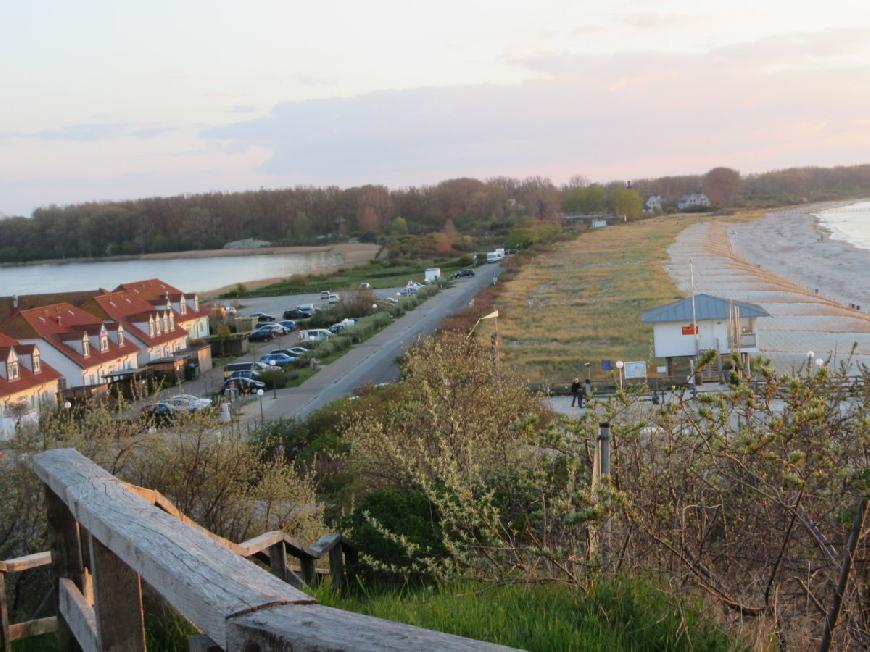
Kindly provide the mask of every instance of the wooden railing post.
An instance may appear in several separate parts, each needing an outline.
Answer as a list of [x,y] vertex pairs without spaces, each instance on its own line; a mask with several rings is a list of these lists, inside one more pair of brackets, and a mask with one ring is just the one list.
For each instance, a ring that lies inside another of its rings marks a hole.
[[142,605],[141,583],[139,576],[96,538],[90,536],[90,559],[93,571],[94,609],[96,616],[98,634],[102,650],[116,652],[145,652],[145,632]]
[[312,587],[316,586],[318,578],[315,567],[315,561],[313,557],[304,555],[299,557],[301,573],[303,580],[308,586]]
[[284,581],[288,581],[287,572],[287,552],[283,539],[269,547],[269,553],[270,565],[272,573]]
[[66,621],[61,614],[59,609],[60,595],[60,582],[62,578],[68,579],[81,591],[83,587],[83,568],[78,527],[77,523],[70,511],[64,503],[47,485],[45,491],[48,532],[52,563],[51,568],[56,610],[58,615],[58,627],[57,632],[60,651],[74,650],[74,637]]
[[329,558],[330,572],[332,580],[332,586],[334,590],[341,590],[345,587],[344,564],[342,545],[340,541],[329,550]]
[[7,606],[5,582],[5,572],[0,571],[0,652],[11,652],[12,648],[9,627],[8,606]]

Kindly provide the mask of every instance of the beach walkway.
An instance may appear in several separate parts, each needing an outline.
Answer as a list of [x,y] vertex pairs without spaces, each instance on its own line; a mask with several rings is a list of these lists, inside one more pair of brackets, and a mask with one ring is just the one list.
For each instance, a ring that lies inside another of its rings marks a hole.
[[[770,236],[768,224],[751,223],[737,226],[724,221],[696,224],[684,230],[669,249],[668,271],[680,289],[688,295],[691,291],[689,259],[694,259],[695,292],[759,304],[769,312],[772,317],[758,320],[759,345],[764,355],[770,358],[778,370],[789,371],[806,364],[808,352],[837,364],[848,361],[854,372],[857,362],[870,363],[870,304],[858,311],[832,298],[824,287],[807,288],[795,280],[773,272],[777,256],[795,256],[797,247],[792,242]],[[741,238],[752,238],[765,244],[760,248],[766,255],[749,259],[738,254],[732,240],[739,228]],[[870,270],[870,251],[865,254]],[[824,275],[825,270],[813,270]],[[769,220],[776,215],[763,218]]]

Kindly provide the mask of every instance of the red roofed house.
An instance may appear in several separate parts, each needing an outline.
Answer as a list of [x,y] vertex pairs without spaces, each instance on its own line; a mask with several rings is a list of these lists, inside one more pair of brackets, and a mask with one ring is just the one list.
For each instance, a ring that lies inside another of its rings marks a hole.
[[0,332],[0,439],[14,434],[16,424],[22,419],[36,419],[40,406],[56,404],[59,386],[60,373],[42,361],[39,349],[33,344],[25,345]]
[[124,327],[128,337],[140,347],[139,356],[139,366],[144,366],[149,362],[169,357],[188,347],[188,333],[176,321],[176,314],[174,310],[165,306],[157,307],[127,291],[115,291],[98,294],[81,304],[81,308],[96,316],[119,323]]
[[120,323],[105,321],[69,303],[56,303],[50,305],[16,311],[0,325],[0,331],[26,345],[38,346],[43,361],[59,372],[63,378],[61,390],[83,387],[98,387],[106,384],[106,377],[119,370],[137,368],[138,347],[125,336],[124,328]]
[[116,290],[123,290],[155,306],[174,310],[177,314],[177,320],[180,326],[187,331],[191,339],[198,339],[206,337],[210,334],[208,310],[201,309],[197,294],[187,294],[157,278],[120,284]]

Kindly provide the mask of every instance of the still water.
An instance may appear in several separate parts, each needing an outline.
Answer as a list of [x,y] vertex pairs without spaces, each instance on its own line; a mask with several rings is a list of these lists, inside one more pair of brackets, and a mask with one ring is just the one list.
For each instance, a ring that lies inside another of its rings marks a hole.
[[310,273],[340,264],[344,257],[336,252],[322,251],[273,255],[253,254],[234,256],[176,259],[147,259],[95,262],[81,262],[0,266],[0,296],[46,293],[103,288],[111,290],[121,283],[158,277],[162,280],[187,292],[200,292],[234,284],[269,278],[287,277],[297,273]]

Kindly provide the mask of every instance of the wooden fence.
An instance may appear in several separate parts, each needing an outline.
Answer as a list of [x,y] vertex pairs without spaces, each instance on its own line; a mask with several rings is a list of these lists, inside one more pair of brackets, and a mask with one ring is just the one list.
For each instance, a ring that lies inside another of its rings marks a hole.
[[[312,651],[373,650],[504,650],[508,648],[322,606],[297,587],[317,581],[316,560],[327,555],[334,585],[341,587],[346,580],[345,561],[353,561],[356,550],[338,534],[329,535],[306,547],[282,532],[270,532],[241,544],[232,543],[194,524],[159,493],[125,484],[72,449],[53,449],[34,456],[34,470],[45,485],[50,551],[3,562],[0,566],[0,585],[6,574],[51,565],[58,616],[10,625],[4,607],[0,611],[0,652],[11,650],[11,641],[56,630],[62,650],[73,649],[73,639],[86,652],[101,650],[146,650],[141,585],[142,579],[204,634],[190,640],[190,650],[237,650],[248,652],[275,650]],[[245,558],[254,556],[268,558],[271,574]],[[288,555],[299,560],[298,571],[287,564]]]

